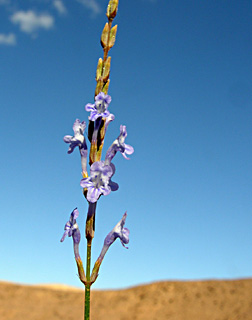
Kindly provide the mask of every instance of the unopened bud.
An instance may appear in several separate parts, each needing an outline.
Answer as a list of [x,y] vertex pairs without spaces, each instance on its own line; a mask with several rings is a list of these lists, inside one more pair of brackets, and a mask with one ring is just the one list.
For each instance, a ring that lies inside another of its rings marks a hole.
[[110,33],[109,42],[109,48],[112,48],[115,42],[116,38],[117,29],[117,25],[116,25],[111,29]]
[[107,46],[109,31],[109,27],[108,23],[106,23],[102,32],[101,39],[101,44],[103,48]]
[[112,57],[108,57],[104,64],[103,73],[103,81],[106,82],[108,80],[110,72],[111,58]]
[[100,78],[102,74],[102,68],[103,62],[102,58],[99,58],[96,71],[96,80],[97,82]]
[[117,13],[118,7],[118,2],[120,1],[116,0],[110,0],[107,8],[107,12],[106,14],[108,18],[109,19],[111,19],[115,18],[115,17]]

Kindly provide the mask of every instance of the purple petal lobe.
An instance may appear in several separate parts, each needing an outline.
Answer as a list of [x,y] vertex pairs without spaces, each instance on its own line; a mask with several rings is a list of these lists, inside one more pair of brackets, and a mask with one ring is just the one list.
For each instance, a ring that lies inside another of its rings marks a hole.
[[94,110],[94,108],[95,104],[92,104],[88,103],[87,105],[86,103],[85,110],[89,112],[90,112]]
[[117,191],[119,189],[119,185],[116,183],[110,180],[109,185],[111,189],[111,191]]

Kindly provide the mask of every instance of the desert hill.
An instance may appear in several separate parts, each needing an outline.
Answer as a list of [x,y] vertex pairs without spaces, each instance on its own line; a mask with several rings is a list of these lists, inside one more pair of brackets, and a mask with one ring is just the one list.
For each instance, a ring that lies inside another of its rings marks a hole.
[[[167,281],[138,286],[122,290],[117,290],[101,291],[93,290],[91,297],[91,316],[92,320],[165,320],[252,320],[252,279],[242,279],[244,280],[221,281]],[[81,290],[59,285],[45,286],[27,286],[8,283],[4,282],[0,282],[0,320],[79,320],[83,319],[83,302],[84,296]]]

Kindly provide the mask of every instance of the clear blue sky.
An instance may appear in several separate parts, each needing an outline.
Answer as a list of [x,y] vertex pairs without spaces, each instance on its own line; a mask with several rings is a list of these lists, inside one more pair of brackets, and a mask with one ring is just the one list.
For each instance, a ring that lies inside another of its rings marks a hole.
[[[126,125],[128,132],[126,143],[134,146],[135,152],[127,162],[119,153],[115,159],[116,171],[114,179],[120,186],[118,191],[100,199],[97,208],[96,231],[93,243],[93,263],[99,254],[105,237],[127,210],[128,214],[126,225],[130,230],[129,250],[124,249],[117,240],[107,253],[94,288],[120,288],[158,280],[180,279],[238,278],[252,276],[252,93],[252,2],[247,0],[168,1],[164,0],[120,0],[118,14],[115,21],[118,25],[117,41],[111,52],[112,57],[110,94],[113,98],[109,109],[116,117],[109,127],[106,137],[105,151],[119,134],[120,123]],[[80,187],[81,169],[78,151],[68,156],[63,136],[71,133],[74,119],[87,120],[88,114],[84,108],[85,104],[93,101],[95,82],[94,78],[97,60],[103,54],[98,40],[106,19],[105,14],[107,0],[52,1],[46,0],[0,0],[0,127],[1,133],[0,200],[1,210],[0,279],[24,283],[63,283],[76,286],[83,286],[78,280],[71,239],[60,242],[64,227],[72,210],[77,206],[80,212],[78,222],[82,232],[81,255],[84,261],[86,255],[84,229],[87,206]]]

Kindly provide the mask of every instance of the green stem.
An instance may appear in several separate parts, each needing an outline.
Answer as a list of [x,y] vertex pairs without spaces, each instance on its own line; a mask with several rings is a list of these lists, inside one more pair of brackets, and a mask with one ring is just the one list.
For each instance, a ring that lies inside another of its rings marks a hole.
[[86,276],[87,282],[85,286],[85,307],[84,320],[89,320],[90,318],[90,291],[91,287],[90,282],[90,273],[91,255],[91,251],[92,239],[88,239],[87,242],[87,251]]

